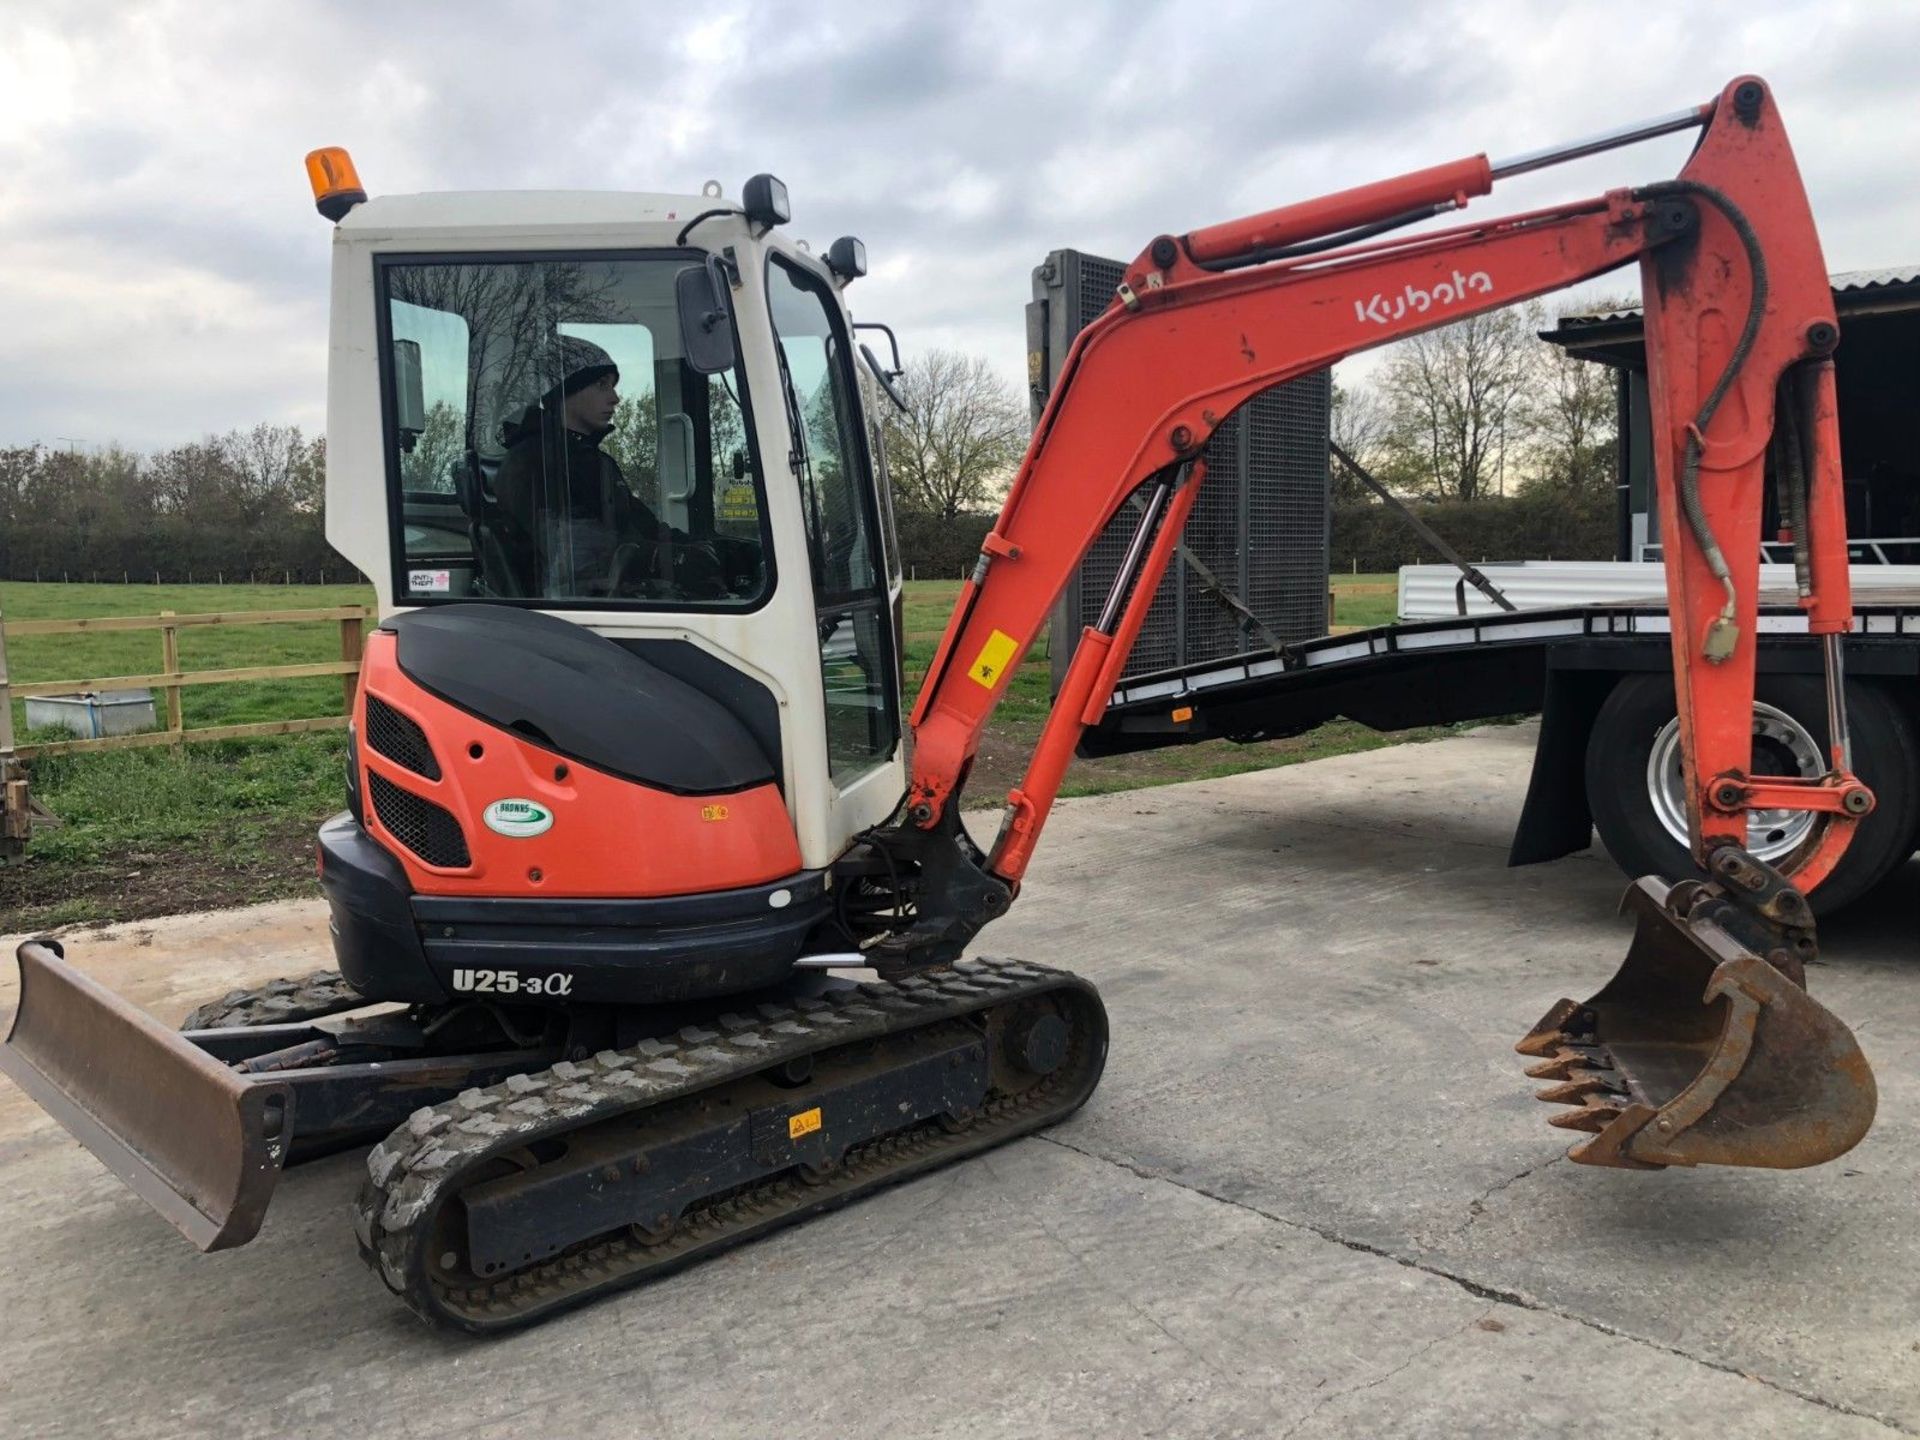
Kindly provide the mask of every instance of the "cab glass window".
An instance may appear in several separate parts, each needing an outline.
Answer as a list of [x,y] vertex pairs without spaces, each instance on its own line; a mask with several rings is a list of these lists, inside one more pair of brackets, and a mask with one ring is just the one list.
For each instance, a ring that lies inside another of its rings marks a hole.
[[825,282],[776,256],[768,269],[769,302],[778,345],[812,569],[826,700],[830,771],[836,781],[848,781],[892,756],[898,739],[896,657],[890,640],[886,582],[855,378],[837,309]]
[[896,585],[903,579],[903,564],[899,544],[892,486],[886,463],[882,407],[891,403],[879,392],[865,368],[855,365],[861,381],[860,388],[867,416],[867,439],[875,474],[875,490],[880,513],[882,543],[886,559],[886,572],[890,582]]
[[701,376],[682,361],[674,279],[697,256],[388,261],[380,268],[390,354],[385,368],[395,524],[401,536],[395,594],[404,603],[450,598],[699,609],[751,608],[764,598],[772,582],[763,485],[745,421],[742,382],[736,371]]

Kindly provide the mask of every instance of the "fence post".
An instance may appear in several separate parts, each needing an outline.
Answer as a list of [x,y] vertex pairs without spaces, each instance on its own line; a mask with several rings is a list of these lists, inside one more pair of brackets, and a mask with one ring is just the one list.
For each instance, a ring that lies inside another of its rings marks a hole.
[[[182,743],[177,738],[184,732],[181,695],[181,688],[176,684],[165,688],[165,700],[168,733],[176,737],[174,744]],[[163,671],[170,676],[177,676],[180,672],[178,645],[178,628],[168,624],[161,629],[163,649]],[[177,613],[172,610],[162,610],[161,618],[170,618]]]
[[14,755],[15,743],[11,707],[12,699],[6,659],[4,615],[0,612],[0,867],[22,858],[31,834],[32,817],[26,775]]
[[12,701],[6,654],[4,614],[0,611],[0,780],[4,779],[4,768],[12,762],[15,743],[11,706]]
[[[343,661],[360,661],[363,657],[363,618],[359,616],[340,618],[340,656]],[[352,715],[359,676],[357,672],[342,675],[344,714]]]

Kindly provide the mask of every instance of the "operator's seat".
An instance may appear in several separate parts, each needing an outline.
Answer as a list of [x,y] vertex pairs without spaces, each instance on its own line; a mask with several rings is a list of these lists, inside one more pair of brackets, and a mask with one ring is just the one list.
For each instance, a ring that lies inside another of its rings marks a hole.
[[531,544],[492,493],[491,481],[501,462],[484,457],[471,447],[466,453],[464,464],[456,468],[458,502],[467,519],[475,566],[474,586],[476,593],[500,597],[519,598],[534,593],[531,565],[533,552]]

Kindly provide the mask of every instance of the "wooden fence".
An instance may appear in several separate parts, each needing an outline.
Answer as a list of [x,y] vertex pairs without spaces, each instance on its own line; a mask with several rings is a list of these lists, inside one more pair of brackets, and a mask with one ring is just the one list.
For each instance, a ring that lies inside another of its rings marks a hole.
[[[348,724],[361,664],[365,624],[371,614],[369,607],[355,605],[308,609],[85,618],[0,621],[0,865],[21,856],[35,821],[52,819],[29,795],[26,773],[20,763],[29,758],[80,751],[129,748],[341,729]],[[7,639],[32,635],[79,635],[152,630],[160,637],[160,667],[155,673],[16,683],[9,682]],[[15,746],[11,701],[43,696],[122,692],[131,690],[153,690],[164,702],[164,728],[125,735],[92,737]],[[339,661],[183,671],[178,656],[181,629],[321,622],[334,621],[339,629]],[[341,677],[341,712],[315,717],[185,729],[180,696],[185,686],[330,676]]]
[[[367,607],[358,605],[279,611],[251,611],[15,621],[0,623],[0,753],[21,759],[75,751],[162,745],[344,728],[348,720],[360,668]],[[7,639],[32,635],[76,635],[155,630],[160,636],[160,670],[150,674],[82,678],[8,684],[5,653]],[[10,700],[55,695],[122,692],[149,689],[164,697],[165,728],[135,734],[75,739],[14,747]],[[185,729],[182,718],[181,691],[186,686],[329,676],[342,677],[342,710],[322,717]],[[338,624],[340,660],[190,671],[180,669],[179,632],[184,629],[217,626],[225,627],[333,621]]]

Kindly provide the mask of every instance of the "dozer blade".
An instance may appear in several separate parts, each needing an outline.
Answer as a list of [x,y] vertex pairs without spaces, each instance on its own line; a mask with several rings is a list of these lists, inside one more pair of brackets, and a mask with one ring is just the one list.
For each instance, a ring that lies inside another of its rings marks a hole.
[[1543,1061],[1527,1069],[1531,1077],[1555,1081],[1538,1098],[1578,1107],[1551,1119],[1559,1127],[1591,1132],[1568,1152],[1581,1163],[1641,1169],[1706,1164],[1793,1168],[1822,1164],[1848,1151],[1869,1131],[1878,1097],[1872,1071],[1849,1029],[1778,967],[1745,947],[1710,916],[1715,907],[1689,904],[1703,889],[1691,881],[1682,889],[1647,876],[1629,888],[1621,906],[1636,913],[1636,931],[1626,959],[1611,981],[1587,1002],[1559,1001],[1516,1048]]
[[202,1252],[239,1246],[255,1236],[277,1182],[292,1129],[292,1086],[238,1073],[69,965],[51,940],[19,946],[20,999],[0,1055],[2,1071]]

